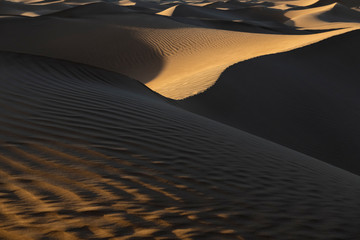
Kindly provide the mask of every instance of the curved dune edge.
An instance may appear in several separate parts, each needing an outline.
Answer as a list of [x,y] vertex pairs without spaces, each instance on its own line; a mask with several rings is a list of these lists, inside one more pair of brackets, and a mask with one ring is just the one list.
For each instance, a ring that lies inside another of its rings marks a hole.
[[[201,50],[194,55],[186,52],[165,59],[161,72],[153,79],[146,84],[148,87],[166,97],[179,100],[204,92],[216,82],[223,71],[233,64],[253,58],[287,51],[313,44],[325,39],[359,29],[360,28],[349,28],[311,35],[295,36],[291,35],[283,36],[275,35],[271,36],[259,34],[250,34],[242,33],[238,35],[231,33],[228,36],[226,32],[220,33],[204,33],[211,41],[209,40],[208,46],[217,46],[214,48],[208,47],[208,49]],[[217,41],[214,40],[218,34],[225,38]],[[253,42],[259,43],[254,46]],[[228,43],[224,39],[230,40]]]
[[[348,8],[341,4],[337,3],[332,4],[303,10],[298,10],[288,11],[285,15],[291,19],[291,23],[288,23],[299,28],[310,29],[325,29],[350,27],[354,26],[354,22],[360,22],[360,16],[359,12]],[[331,22],[331,24],[326,24],[327,22]]]
[[357,223],[359,203],[359,177],[315,159],[246,133],[174,107],[141,85],[123,76],[82,65],[50,59],[11,53],[0,53],[0,104],[2,108],[0,115],[0,195],[0,217],[0,238],[5,239],[137,239],[275,239],[330,239],[335,235],[340,239],[353,239],[360,234]]
[[354,173],[360,175],[360,145],[356,139],[360,132],[359,124],[360,100],[358,94],[360,87],[358,80],[358,64],[360,60],[360,49],[356,46],[360,39],[360,29],[330,38],[314,44],[288,52],[260,57],[236,64],[228,68],[220,77],[216,84],[203,93],[178,102],[183,107],[194,112],[288,147]]
[[[156,15],[158,5],[151,3],[152,12],[147,12],[144,7],[139,10],[131,6],[118,6],[108,3],[94,3],[50,14],[29,19],[7,19],[0,22],[0,30],[4,32],[13,31],[13,35],[6,35],[0,39],[0,50],[10,51],[45,56],[86,64],[121,73],[145,83],[150,88],[166,97],[174,99],[182,99],[203,92],[215,83],[222,72],[229,66],[235,63],[256,57],[292,50],[341,34],[358,29],[360,24],[356,19],[350,18],[343,22],[344,16],[343,11],[337,11],[333,11],[334,6],[318,7],[314,14],[309,14],[318,27],[313,28],[307,23],[303,25],[298,22],[297,17],[291,18],[291,11],[307,11],[290,9],[283,10],[284,18],[288,15],[288,20],[283,22],[276,20],[253,20],[253,6],[242,7],[241,14],[236,15],[236,11],[219,10],[208,5],[201,7],[197,6],[196,11],[205,15],[211,12],[216,12],[215,18],[204,21],[199,16],[198,23],[202,21],[203,27],[187,23],[190,19],[195,22],[194,17],[167,17]],[[235,24],[244,27],[240,24],[250,24],[247,31],[225,30],[220,28]],[[325,13],[332,10],[331,21],[317,19],[317,16]],[[319,33],[308,33],[307,29],[323,31]],[[220,29],[210,28],[209,21]],[[218,17],[228,19],[224,22],[220,21]],[[296,32],[292,34],[286,33],[291,30]],[[301,31],[297,30],[297,26],[301,26]]]
[[[89,0],[8,0],[0,2],[0,110],[0,240],[176,240],[274,240],[360,240],[360,176],[349,172],[358,169],[358,150],[360,100],[358,86],[359,7],[359,0],[311,0],[232,0],[218,1],[206,0],[162,1],[134,0],[107,1]],[[174,101],[163,96],[188,100],[194,113],[184,110],[181,101]],[[333,162],[320,153],[324,152],[337,161]]]

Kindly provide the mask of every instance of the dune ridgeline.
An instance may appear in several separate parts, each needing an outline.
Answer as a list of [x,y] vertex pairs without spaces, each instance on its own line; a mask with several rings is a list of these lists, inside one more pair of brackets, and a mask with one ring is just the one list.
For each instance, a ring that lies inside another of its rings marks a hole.
[[73,240],[86,239],[107,240],[144,239],[223,240],[227,239],[250,240],[353,240],[360,239],[360,74],[360,2],[356,0],[310,0],[144,1],[71,1],[1,0],[0,5],[0,160],[0,240]]

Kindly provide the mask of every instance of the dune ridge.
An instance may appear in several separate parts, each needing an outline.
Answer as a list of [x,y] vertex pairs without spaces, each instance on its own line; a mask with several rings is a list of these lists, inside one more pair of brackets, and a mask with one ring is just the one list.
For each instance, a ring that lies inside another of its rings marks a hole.
[[[11,35],[0,38],[0,50],[11,51],[45,56],[87,64],[124,74],[142,82],[155,91],[167,97],[175,99],[182,99],[202,92],[214,84],[222,72],[229,66],[241,61],[260,56],[287,51],[308,45],[336,35],[359,29],[360,24],[357,18],[351,17],[344,22],[344,16],[343,11],[333,11],[333,6],[321,8],[314,13],[323,12],[331,12],[332,19],[339,21],[329,22],[319,19],[320,24],[314,24],[316,30],[328,30],[317,33],[308,33],[307,29],[315,30],[300,21],[291,19],[285,20],[287,12],[291,13],[291,10],[278,13],[279,18],[274,18],[275,12],[281,10],[249,7],[235,11],[228,11],[195,6],[174,6],[176,12],[179,7],[187,8],[182,12],[188,13],[190,9],[197,9],[193,15],[176,14],[175,17],[152,14],[126,6],[117,6],[111,3],[93,3],[30,19],[8,19],[0,23],[0,30],[6,32],[13,31]],[[233,31],[209,28],[206,24],[201,27],[189,24],[185,19],[192,18],[202,12],[213,21],[218,21],[234,23],[238,22],[252,25],[257,24],[254,30],[259,27],[274,28],[275,32],[262,33],[247,31]],[[281,34],[282,29],[288,30],[289,21],[294,23],[296,27],[300,27],[304,32],[292,34]],[[266,12],[272,12],[269,19],[259,19],[259,16],[266,16]],[[346,9],[358,15],[356,11]],[[206,14],[213,11],[217,14]],[[277,29],[278,24],[283,26]],[[326,25],[325,28],[317,25]]]
[[1,86],[1,162],[1,223],[0,239],[23,239],[24,233],[28,239],[39,239],[45,237],[53,239],[89,239],[94,238],[117,239],[266,239],[275,237],[279,239],[297,239],[304,238],[331,239],[335,236],[340,239],[355,239],[360,234],[357,226],[359,199],[359,177],[315,159],[246,133],[175,107],[158,95],[123,76],[86,66],[31,56],[2,52],[0,56]]
[[357,65],[360,61],[360,48],[353,48],[360,40],[360,31],[358,30],[342,35],[333,37],[313,45],[285,53],[261,57],[236,64],[225,71],[214,86],[204,93],[181,101],[181,106],[192,111],[286,146],[342,168],[360,175],[360,165],[358,160],[360,156],[359,147],[356,140],[360,133],[358,126],[359,99],[357,94],[359,90]]
[[239,240],[301,240],[305,239],[334,240],[360,240],[360,212],[359,115],[358,76],[360,19],[359,2],[355,0],[224,0],[166,0],[158,1],[136,0],[105,1],[81,0],[0,0],[0,108],[0,240],[124,240],[128,239]]

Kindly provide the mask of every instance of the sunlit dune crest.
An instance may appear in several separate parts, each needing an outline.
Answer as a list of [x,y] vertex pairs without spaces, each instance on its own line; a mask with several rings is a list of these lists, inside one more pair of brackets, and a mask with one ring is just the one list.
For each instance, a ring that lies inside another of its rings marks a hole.
[[[187,15],[187,9],[176,10],[184,5],[174,6],[158,14],[166,13],[177,18],[145,14],[143,9],[139,10],[107,3],[96,3],[66,10],[30,20],[7,22],[0,25],[2,31],[15,31],[16,39],[11,35],[0,40],[2,50],[13,51],[57,58],[91,65],[124,74],[142,82],[155,91],[167,97],[175,99],[182,99],[204,91],[215,83],[220,74],[229,66],[235,63],[256,57],[290,50],[320,41],[329,37],[345,33],[359,28],[359,17],[353,16],[357,12],[339,5],[333,4],[323,7],[315,7],[317,11],[308,13],[307,10],[296,10],[294,14],[292,10],[281,11],[277,14],[284,14],[284,18],[279,22],[270,23],[268,18],[262,23],[246,16],[246,11],[241,11],[241,15],[236,15],[237,10],[231,10],[227,11],[214,9],[210,7],[189,7],[189,11],[194,8],[197,12]],[[204,14],[205,20],[198,21],[201,26],[188,25],[189,20],[193,20],[195,15]],[[315,16],[318,11],[322,15],[329,11],[331,22],[327,22]],[[240,24],[239,30],[233,29],[229,30],[219,29],[223,24],[225,29],[227,24]],[[316,30],[312,25],[317,26],[318,31],[324,29],[329,31],[311,33],[306,31],[306,26],[312,30]],[[301,27],[302,31],[291,32],[289,25]],[[243,24],[258,25],[241,32]],[[275,27],[274,31],[259,31],[258,27],[267,28]],[[214,21],[218,25],[217,29],[210,28]],[[25,27],[31,30],[31,34],[20,29]],[[252,15],[254,11],[248,7],[248,12]],[[303,23],[305,21],[315,22],[314,24]],[[351,12],[347,20],[347,11]],[[238,23],[234,23],[238,19],[242,20]],[[293,21],[290,16],[295,16]]]
[[358,67],[360,60],[360,2],[353,0],[328,1],[324,0],[228,0],[224,1],[208,0],[161,1],[129,0],[104,1],[92,0],[7,0],[0,3],[0,73],[0,240],[67,240],[184,239],[292,240],[315,239],[360,240],[360,145],[358,139],[360,135],[360,90]]

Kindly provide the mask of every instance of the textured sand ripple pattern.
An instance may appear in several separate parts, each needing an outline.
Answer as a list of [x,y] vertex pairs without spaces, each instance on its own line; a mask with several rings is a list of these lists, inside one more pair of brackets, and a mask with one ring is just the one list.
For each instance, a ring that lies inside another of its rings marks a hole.
[[[17,17],[8,17],[0,20],[0,31],[12,33],[0,37],[0,50],[45,56],[90,65],[123,74],[141,82],[160,94],[173,99],[183,99],[203,92],[213,85],[225,69],[236,63],[261,56],[288,51],[321,41],[328,38],[346,33],[360,28],[360,12],[345,5],[339,3],[315,5],[309,9],[302,5],[297,6],[283,1],[264,2],[252,1],[230,1],[221,4],[228,4],[228,9],[209,5],[181,4],[163,2],[155,3],[138,1],[136,6],[125,6],[107,2],[98,2],[74,7],[71,3],[63,11],[57,10],[45,15],[31,18]],[[285,9],[275,8],[284,5]],[[239,6],[232,8],[232,4]]]
[[358,176],[252,135],[180,109],[139,83],[124,76],[86,66],[33,56],[2,52],[0,56],[0,105],[2,109],[0,117],[0,239],[231,239],[358,239],[360,235],[358,227],[360,216],[360,180]]

